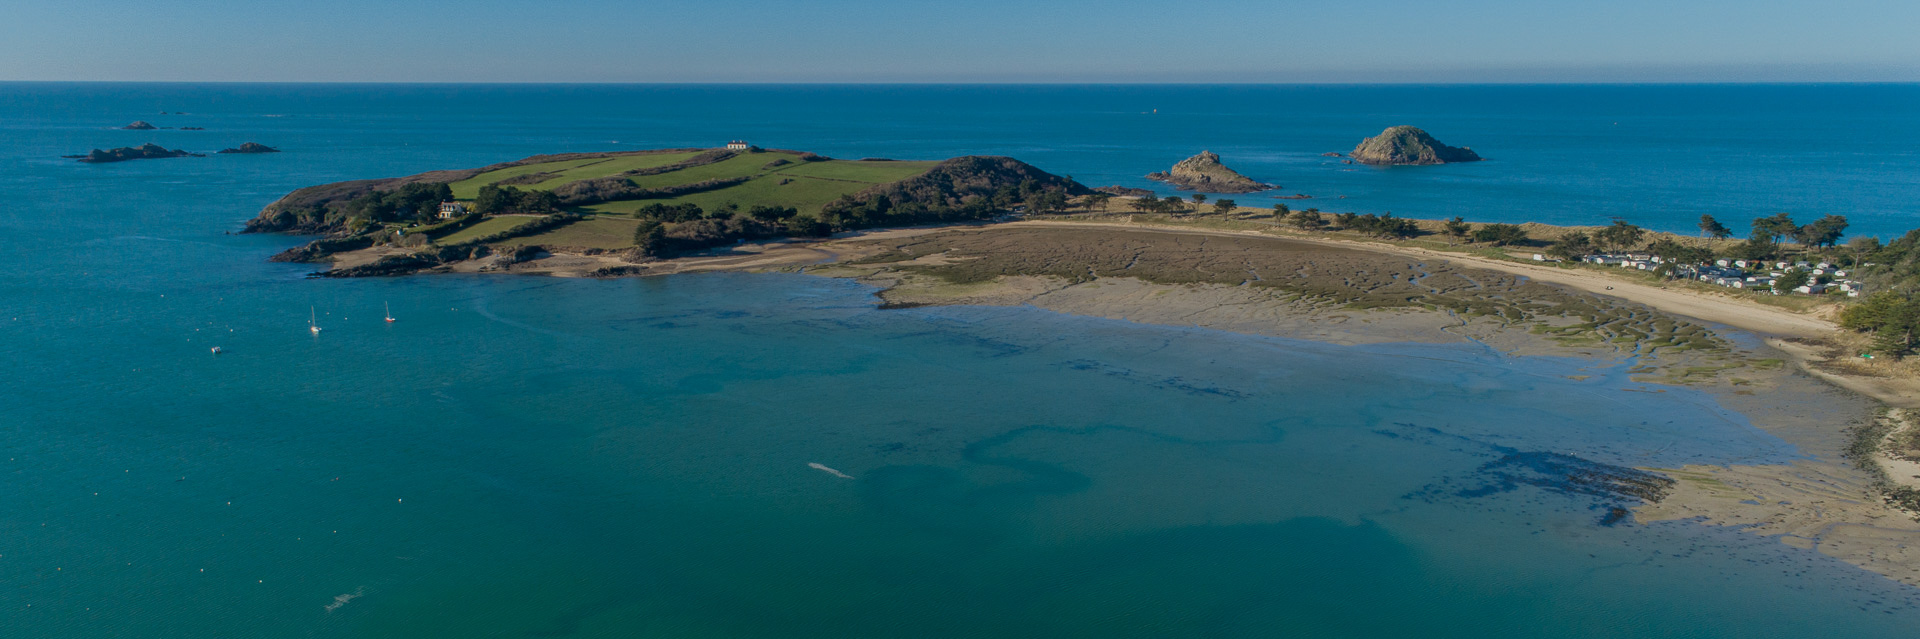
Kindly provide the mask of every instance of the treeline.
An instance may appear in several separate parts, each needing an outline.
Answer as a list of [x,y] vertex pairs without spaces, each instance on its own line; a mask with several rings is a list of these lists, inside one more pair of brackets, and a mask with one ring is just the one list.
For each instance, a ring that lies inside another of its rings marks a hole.
[[1066,210],[1070,197],[1089,194],[1093,191],[1071,180],[1050,174],[1012,158],[993,156],[966,156],[941,162],[926,173],[899,182],[876,186],[838,199],[824,206],[816,218],[835,232],[865,228],[989,219],[1020,206],[1032,213],[1048,213]]
[[623,176],[612,176],[571,182],[557,187],[552,191],[563,206],[582,206],[620,200],[649,199],[664,199],[734,186],[751,180],[752,176],[721,178],[655,188],[639,187]]
[[412,183],[403,185],[393,190],[368,192],[320,214],[340,218],[348,229],[356,232],[374,223],[403,222],[430,222],[438,217],[440,203],[453,199],[450,187],[443,183]]
[[552,192],[540,190],[523,191],[513,186],[486,185],[479,189],[471,207],[472,212],[488,215],[511,214],[524,214],[543,215],[557,212],[562,205],[558,197]]
[[708,212],[691,203],[646,205],[635,213],[643,222],[635,231],[635,244],[641,254],[658,258],[741,241],[790,236],[819,237],[842,231],[867,228],[991,219],[1020,206],[1037,213],[1066,210],[1070,197],[1092,192],[1072,180],[1052,175],[1010,157],[971,156],[946,160],[919,176],[891,184],[877,185],[826,204],[817,213],[807,214],[791,207],[755,206],[744,211],[730,204]]
[[[1706,262],[1718,257],[1746,260],[1773,260],[1797,253],[1817,254],[1850,265],[1859,257],[1857,250],[1833,250],[1849,225],[1844,216],[1828,215],[1805,225],[1797,224],[1787,212],[1753,219],[1747,239],[1713,251],[1701,246],[1688,246],[1670,238],[1661,238],[1648,243],[1646,239],[1650,234],[1640,227],[1617,218],[1612,225],[1592,232],[1567,231],[1547,248],[1548,254],[1565,259],[1575,259],[1596,253],[1639,251],[1683,262]],[[1703,215],[1697,225],[1703,238],[1726,240],[1734,235],[1729,228],[1710,215]],[[1874,238],[1858,238],[1849,248],[1856,248],[1866,243],[1879,244]],[[1787,239],[1798,245],[1786,244]]]
[[635,214],[641,221],[634,234],[634,244],[641,255],[662,258],[741,241],[790,236],[814,237],[831,234],[831,229],[813,217],[801,216],[797,208],[757,205],[742,212],[736,204],[729,203],[709,212],[691,203],[673,205],[654,203],[641,208]]

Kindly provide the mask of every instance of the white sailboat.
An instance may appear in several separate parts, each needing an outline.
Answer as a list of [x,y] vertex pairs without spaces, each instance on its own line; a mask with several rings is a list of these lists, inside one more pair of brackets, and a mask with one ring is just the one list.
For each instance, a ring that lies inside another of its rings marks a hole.
[[312,334],[316,335],[320,333],[322,329],[317,326],[317,311],[312,307],[310,307],[310,318],[309,329]]
[[384,320],[388,323],[392,323],[397,320],[392,315],[390,307],[390,303],[383,302],[386,310]]

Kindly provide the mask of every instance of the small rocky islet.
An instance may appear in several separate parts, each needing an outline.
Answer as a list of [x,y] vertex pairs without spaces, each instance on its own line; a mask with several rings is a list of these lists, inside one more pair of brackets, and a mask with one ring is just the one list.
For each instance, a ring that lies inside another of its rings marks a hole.
[[1479,161],[1483,159],[1470,148],[1449,146],[1437,140],[1425,131],[1413,126],[1401,125],[1387,128],[1380,135],[1363,140],[1348,155],[1353,161],[1370,165],[1429,165]]
[[279,149],[254,142],[247,142],[237,147],[224,149],[216,152],[220,154],[250,154],[279,153]]
[[84,163],[107,163],[143,159],[156,159],[182,157],[205,157],[204,155],[176,149],[169,149],[153,143],[148,143],[138,147],[122,147],[109,150],[93,149],[88,154],[63,156]]
[[1208,150],[1181,161],[1173,166],[1169,171],[1150,173],[1146,178],[1174,185],[1181,190],[1232,194],[1258,192],[1280,188],[1276,185],[1262,183],[1247,177],[1222,164],[1218,155]]

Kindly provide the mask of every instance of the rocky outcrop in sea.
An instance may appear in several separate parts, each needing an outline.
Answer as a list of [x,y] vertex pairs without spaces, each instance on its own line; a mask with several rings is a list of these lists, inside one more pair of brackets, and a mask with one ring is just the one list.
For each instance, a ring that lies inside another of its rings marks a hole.
[[153,143],[148,143],[138,147],[125,147],[108,150],[95,149],[84,155],[62,156],[85,163],[107,163],[141,159],[154,159],[180,157],[204,157],[204,155],[180,150],[170,150]]
[[221,154],[249,154],[272,153],[280,152],[278,149],[253,142],[247,142],[236,148],[228,148],[217,152]]
[[145,121],[136,121],[120,128],[124,130],[154,130],[158,128],[154,125]]
[[1221,163],[1218,155],[1207,150],[1181,161],[1168,171],[1149,174],[1147,178],[1172,184],[1182,190],[1197,191],[1212,193],[1249,193],[1274,189],[1279,186],[1255,181],[1227,167]]
[[1372,165],[1427,165],[1478,161],[1483,159],[1468,147],[1449,147],[1417,127],[1402,125],[1388,128],[1380,135],[1363,140],[1349,155],[1354,161]]

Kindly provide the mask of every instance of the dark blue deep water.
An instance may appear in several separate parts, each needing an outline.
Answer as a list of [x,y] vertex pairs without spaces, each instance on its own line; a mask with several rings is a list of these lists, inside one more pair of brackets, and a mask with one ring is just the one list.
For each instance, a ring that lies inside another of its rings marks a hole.
[[[1148,184],[1136,177],[1206,147],[1291,192],[1347,196],[1353,210],[1592,223],[1613,214],[1683,231],[1699,213],[1842,212],[1873,234],[1904,232],[1916,191],[1916,88],[1907,86],[1541,87],[602,87],[0,84],[0,428],[0,637],[1010,637],[1620,637],[1899,637],[1920,626],[1920,592],[1820,555],[1740,531],[1683,523],[1601,526],[1610,502],[1551,479],[1586,467],[1778,462],[1802,454],[1699,392],[1639,393],[1622,368],[1448,346],[1345,347],[1071,317],[1025,308],[876,309],[870,290],[850,282],[791,275],[718,274],[615,282],[457,276],[331,281],[302,279],[309,267],[263,261],[300,238],[227,235],[269,200],[310,183],[484,164],[544,152],[716,144],[732,138],[847,157],[1007,153],[1090,183]],[[1350,171],[1317,156],[1404,121],[1495,159],[1477,165]],[[83,165],[56,156],[149,141],[205,152],[256,140],[286,153]],[[207,130],[112,131],[134,119]],[[327,331],[306,333],[310,306]]]

